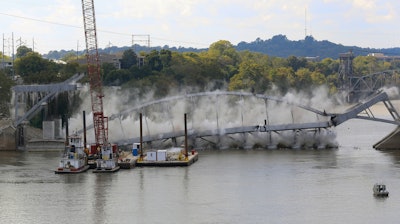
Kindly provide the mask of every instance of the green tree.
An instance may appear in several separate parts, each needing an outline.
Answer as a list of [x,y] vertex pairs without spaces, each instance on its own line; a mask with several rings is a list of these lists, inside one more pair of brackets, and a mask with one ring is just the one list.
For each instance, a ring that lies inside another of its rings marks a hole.
[[61,58],[62,61],[69,62],[75,61],[77,60],[77,56],[75,52],[72,51],[67,53]]
[[29,53],[34,51],[32,49],[27,47],[23,45],[17,48],[16,57],[19,58],[26,56]]
[[361,76],[371,74],[381,70],[381,67],[376,57],[370,56],[357,56],[359,57],[355,57],[353,61],[353,66],[355,75]]
[[80,67],[78,63],[76,62],[73,62],[69,63],[65,64],[67,65],[62,66],[62,72],[69,76],[71,76],[79,72],[79,67]]
[[129,49],[124,51],[120,63],[121,61],[121,69],[128,69],[135,65],[137,65],[137,56],[135,52],[131,49]]
[[0,114],[4,116],[9,117],[10,116],[9,103],[11,100],[11,98],[12,94],[11,89],[14,84],[14,81],[10,79],[10,77],[6,75],[4,71],[2,70],[0,70]]
[[315,71],[317,71],[323,74],[325,75],[323,76],[328,76],[333,74],[337,74],[339,69],[339,64],[338,60],[334,60],[330,58],[326,58],[321,61],[315,64]]
[[234,47],[229,41],[225,40],[220,40],[210,45],[210,46],[207,52],[208,57],[213,60],[216,60],[217,62],[220,66],[221,72],[225,75],[225,79],[228,80],[235,74],[237,70],[236,68],[237,66],[240,62],[240,56]]
[[160,55],[160,59],[164,69],[170,66],[170,63],[172,59],[172,52],[170,50],[162,49],[161,48],[159,55]]
[[249,61],[244,61],[240,64],[239,68],[239,72],[231,78],[228,89],[231,90],[247,90],[258,93],[263,92],[268,88],[268,80],[267,76],[264,76],[264,69],[257,63],[252,60],[247,60]]
[[161,71],[163,69],[163,65],[161,60],[160,57],[159,52],[157,50],[153,50],[147,55],[146,56],[146,60],[147,64],[151,70],[156,71]]
[[29,52],[28,54],[23,57],[19,58],[15,61],[15,65],[14,65],[16,73],[23,77],[23,78],[33,74],[37,74],[45,70],[48,63],[48,60],[44,59],[37,53],[33,52]]
[[29,52],[26,56],[19,58],[15,61],[14,67],[17,74],[21,76],[26,84],[30,84],[35,83],[42,84],[54,82],[59,82],[64,80],[69,77],[67,74],[62,73],[63,64],[61,65],[43,58],[36,52]]
[[307,61],[305,58],[300,58],[300,59],[294,56],[289,56],[287,59],[287,63],[289,67],[290,67],[295,71],[299,70],[298,69],[306,67]]
[[290,67],[278,67],[269,70],[269,77],[272,82],[278,89],[281,93],[286,93],[289,89],[293,87],[295,82],[295,77],[293,69]]
[[112,70],[108,76],[107,75],[105,79],[106,80],[102,81],[108,85],[117,86],[119,86],[128,81],[132,79],[132,76],[129,70],[123,69],[119,69],[121,70]]
[[299,68],[295,73],[295,78],[294,87],[298,90],[305,89],[309,88],[312,84],[311,76],[311,72],[306,68]]
[[101,69],[103,77],[103,83],[106,85],[112,84],[107,82],[113,79],[111,76],[113,75],[111,73],[116,70],[117,70],[114,65],[113,63],[102,63],[101,65]]

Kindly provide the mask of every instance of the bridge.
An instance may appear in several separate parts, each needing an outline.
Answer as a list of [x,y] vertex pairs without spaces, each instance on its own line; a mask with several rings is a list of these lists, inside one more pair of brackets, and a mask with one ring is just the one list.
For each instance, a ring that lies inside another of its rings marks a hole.
[[[187,131],[190,145],[198,147],[242,147],[246,148],[261,147],[273,148],[282,147],[298,148],[303,147],[323,148],[330,147],[335,147],[333,127],[337,126],[350,119],[362,119],[398,125],[400,124],[400,117],[398,113],[385,92],[380,92],[344,111],[339,113],[332,113],[294,102],[288,101],[287,99],[243,92],[216,91],[188,94],[170,97],[148,102],[123,110],[108,117],[110,122],[114,121],[114,129],[110,132],[110,139],[120,145],[130,145],[135,142],[140,142],[139,130],[140,128],[138,115],[143,113],[145,118],[143,142],[154,147],[171,146],[178,146],[183,144],[185,132],[183,125],[184,112],[188,114],[188,121],[189,127]],[[390,119],[375,117],[370,108],[378,103],[382,103],[390,115]],[[200,110],[197,104],[208,105],[204,110],[209,116],[196,113],[196,109]],[[182,103],[177,112],[170,109],[180,103]],[[280,124],[278,117],[282,115],[286,113]],[[88,125],[86,129],[91,129],[93,125]],[[120,130],[114,131],[117,125]],[[283,123],[289,119],[291,123]],[[182,117],[172,117],[178,114]],[[225,111],[224,106],[230,108]],[[228,122],[232,118],[236,121]],[[223,102],[229,102],[223,106]],[[77,133],[83,133],[82,129]],[[228,120],[223,117],[230,117]],[[125,127],[130,127],[129,131]],[[240,105],[235,107],[231,105]]]
[[[82,73],[78,73],[73,76],[65,81],[61,83],[44,85],[18,85],[13,87],[12,90],[14,93],[14,124],[16,127],[22,123],[23,121],[28,120],[38,113],[41,106],[45,104],[49,101],[56,97],[61,92],[77,90],[77,86],[76,82],[83,78],[84,74]],[[32,102],[33,100],[33,105],[28,111],[20,113],[19,110],[22,110],[21,105],[24,106],[27,98],[27,94]]]
[[354,56],[352,52],[345,53],[339,54],[340,63],[339,66],[338,78],[339,84],[338,88],[343,91],[347,94],[347,102],[353,103],[358,101],[375,93],[380,89],[384,87],[397,86],[399,82],[399,78],[400,70],[389,70],[377,72],[370,74],[354,74],[353,63]]
[[[329,108],[317,109],[303,99],[294,100],[287,97],[282,98],[265,95],[242,92],[215,91],[211,92],[194,93],[179,95],[142,103],[130,107],[126,107],[122,110],[109,116],[109,132],[110,140],[120,145],[128,145],[140,141],[139,130],[139,114],[144,114],[145,122],[145,134],[142,138],[143,142],[149,145],[167,145],[176,146],[181,145],[184,139],[183,118],[186,112],[189,124],[188,136],[192,146],[207,145],[213,147],[266,147],[270,148],[281,147],[315,147],[319,148],[335,146],[334,132],[330,129],[350,119],[362,119],[399,125],[400,118],[398,113],[390,101],[387,93],[381,92],[372,95],[367,99],[344,111],[334,112],[329,112]],[[43,93],[33,108],[22,116],[18,116],[17,105],[15,111],[16,116],[15,125],[17,126],[35,114],[40,106],[63,91],[77,90],[76,82],[82,78],[83,74],[77,74],[63,83],[52,85],[15,86],[14,90],[16,95],[34,92]],[[375,117],[370,108],[377,103],[383,103],[390,115],[391,119]],[[78,133],[83,133],[81,122],[76,128]],[[385,147],[384,139],[377,147]],[[91,129],[94,125],[88,125],[87,130]]]

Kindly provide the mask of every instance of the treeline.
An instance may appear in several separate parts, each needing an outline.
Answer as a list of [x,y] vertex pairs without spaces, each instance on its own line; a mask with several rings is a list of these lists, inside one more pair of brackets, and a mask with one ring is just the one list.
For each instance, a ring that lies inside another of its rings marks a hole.
[[[195,89],[195,91],[213,90],[217,89],[250,91],[256,93],[266,93],[273,87],[283,94],[290,89],[299,91],[309,89],[314,86],[327,85],[332,93],[336,92],[339,63],[339,59],[326,58],[322,60],[309,60],[305,57],[290,56],[286,58],[276,57],[249,51],[237,51],[229,41],[223,40],[211,44],[208,49],[200,52],[178,52],[162,49],[149,52],[135,52],[131,49],[124,50],[120,56],[120,68],[116,67],[114,63],[101,63],[102,78],[104,86],[120,86],[124,88],[140,88],[144,93],[154,89],[157,97],[165,96],[171,89]],[[63,58],[66,63],[58,63],[54,61],[45,59],[40,55],[29,48],[23,46],[18,48],[14,67],[16,76],[20,76],[24,84],[43,84],[60,82],[65,80],[78,72],[86,72],[86,63],[79,64],[77,59],[84,57],[68,54]],[[358,56],[353,60],[354,74],[361,76],[385,70],[399,69],[400,65],[399,61],[383,61],[371,56]]]
[[[250,91],[254,93],[265,93],[272,89],[284,95],[289,89],[306,91],[320,85],[326,85],[332,94],[337,91],[339,63],[338,59],[326,58],[320,61],[308,60],[304,57],[290,56],[286,58],[274,57],[264,54],[247,51],[237,51],[229,41],[222,40],[212,44],[208,50],[196,53],[192,52],[179,53],[168,50],[154,50],[149,53],[140,52],[138,56],[132,49],[124,50],[121,61],[121,69],[116,69],[113,64],[103,63],[102,68],[104,84],[108,86],[121,86],[125,88],[140,88],[141,92],[155,91],[155,97],[161,97],[167,95],[171,89],[199,91],[221,89]],[[353,60],[354,72],[361,76],[384,70],[396,69],[400,67],[399,63],[395,61],[389,62],[382,61],[370,56],[358,56]],[[140,57],[144,58],[144,64],[139,66],[138,61]]]
[[[348,52],[350,50],[359,56],[366,56],[371,53],[381,53],[390,56],[400,55],[400,48],[398,47],[381,49],[382,48],[365,48],[354,46],[347,46],[331,42],[327,40],[317,40],[312,36],[307,36],[301,40],[289,40],[285,35],[279,34],[281,35],[276,35],[269,39],[264,39],[258,38],[250,42],[242,41],[233,47],[238,51],[248,51],[262,53],[274,57],[279,57],[286,58],[290,56],[303,57],[319,57],[321,60],[327,58],[338,59],[340,53]],[[150,52],[151,50],[155,50],[159,51],[163,49],[181,53],[188,52],[193,52],[198,53],[209,49],[203,49],[179,47],[171,47],[167,45],[163,46],[152,46],[152,47],[135,44],[136,45],[119,47],[115,46],[107,47],[99,50],[99,54],[114,54],[118,52],[122,52],[129,49],[135,49],[135,52]],[[73,54],[84,55],[84,51],[68,50],[61,50],[59,51],[51,51],[44,55],[45,58],[54,59],[60,59],[71,53]]]
[[[265,54],[248,51],[239,51],[228,41],[222,40],[212,44],[208,49],[200,52],[179,52],[163,49],[146,52],[135,52],[131,49],[127,49],[121,53],[120,68],[111,63],[102,63],[101,68],[102,78],[104,86],[121,86],[121,88],[138,88],[140,93],[154,92],[154,97],[159,98],[167,95],[173,90],[182,90],[195,92],[202,91],[210,91],[218,89],[236,91],[241,90],[256,93],[266,93],[272,90],[280,94],[285,94],[288,90],[303,91],[310,90],[317,86],[326,85],[332,94],[337,92],[339,63],[339,59],[326,58],[320,61],[312,61],[302,57],[290,56],[286,58],[272,56]],[[45,59],[40,55],[29,48],[22,46],[17,49],[17,56],[14,66],[14,71],[2,70],[2,77],[9,77],[10,72],[20,78],[24,84],[44,84],[62,82],[78,72],[86,72],[86,65],[77,63],[84,56],[78,56],[71,53],[65,56],[65,64]],[[353,62],[355,75],[365,75],[380,71],[400,68],[399,61],[382,61],[370,56],[357,56]],[[53,114],[66,114],[65,107],[53,106]],[[10,102],[8,97],[4,97],[2,102]],[[0,91],[5,91],[2,84]],[[64,96],[66,102],[69,96]]]

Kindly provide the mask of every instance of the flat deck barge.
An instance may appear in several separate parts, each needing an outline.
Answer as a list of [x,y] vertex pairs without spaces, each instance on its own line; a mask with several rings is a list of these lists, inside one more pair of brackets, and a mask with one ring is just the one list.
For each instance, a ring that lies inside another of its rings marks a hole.
[[147,160],[146,157],[142,160],[139,159],[136,163],[136,166],[141,167],[149,166],[156,167],[170,167],[185,166],[189,166],[196,162],[198,159],[198,152],[192,153],[194,154],[188,155],[187,161],[186,159],[180,160],[167,160],[163,161],[151,160]]

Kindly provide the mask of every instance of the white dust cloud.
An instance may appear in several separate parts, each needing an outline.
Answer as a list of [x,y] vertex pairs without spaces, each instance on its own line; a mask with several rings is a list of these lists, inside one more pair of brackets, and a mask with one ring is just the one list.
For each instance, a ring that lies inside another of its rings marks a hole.
[[[335,106],[336,101],[329,99],[327,88],[321,87],[315,89],[311,95],[297,92],[290,92],[281,98],[285,101],[279,102],[272,100],[266,100],[254,97],[218,95],[214,92],[202,97],[191,97],[154,104],[125,114],[121,112],[154,101],[152,92],[139,97],[138,89],[123,90],[116,88],[105,88],[104,107],[104,115],[114,119],[108,123],[108,134],[110,142],[127,139],[140,137],[140,128],[139,113],[143,113],[143,135],[156,135],[184,130],[184,114],[187,113],[187,125],[190,132],[196,131],[215,130],[215,134],[221,136],[205,137],[194,141],[194,147],[199,148],[268,148],[287,147],[294,148],[298,147],[317,148],[336,147],[335,134],[331,129],[323,129],[312,131],[288,131],[276,133],[258,132],[229,135],[223,135],[226,128],[258,125],[263,126],[265,121],[268,125],[275,125],[327,121],[329,117],[321,116],[293,105],[305,105],[321,111],[331,111]],[[83,100],[79,113],[72,116],[69,120],[70,130],[83,130],[82,111],[86,110],[86,126],[93,124],[93,119],[91,111],[90,95],[87,86],[80,91],[80,96]],[[87,129],[87,136],[88,142],[94,142],[94,129]],[[175,92],[173,96],[183,96],[185,92],[179,93]],[[182,144],[183,138],[178,139],[178,145]],[[171,141],[165,141],[166,144],[172,144]]]

